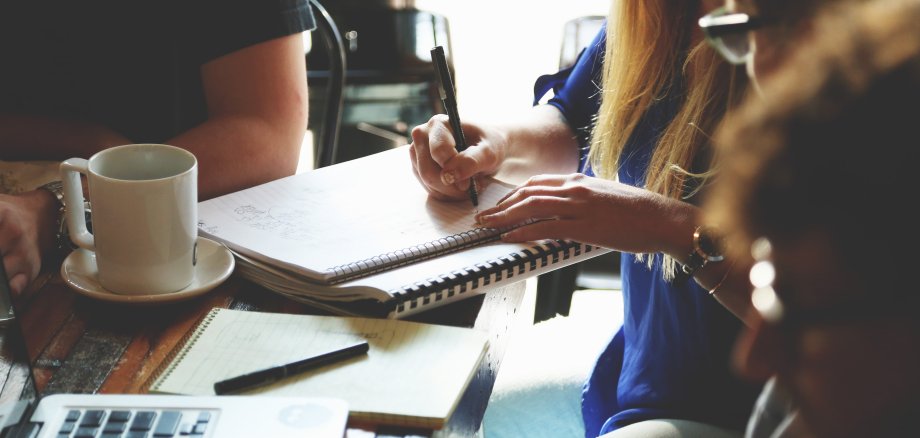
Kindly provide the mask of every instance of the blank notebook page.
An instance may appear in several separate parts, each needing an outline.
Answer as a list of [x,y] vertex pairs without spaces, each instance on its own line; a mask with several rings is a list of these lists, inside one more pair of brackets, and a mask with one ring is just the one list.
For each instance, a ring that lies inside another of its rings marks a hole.
[[472,329],[423,324],[396,320],[269,313],[215,309],[199,325],[172,361],[151,385],[150,392],[213,395],[213,382],[268,367],[290,362],[347,345],[360,336],[369,341],[369,353],[291,377],[265,387],[251,390],[249,394],[329,396],[347,399],[353,418],[379,423],[438,428],[449,417],[475,372],[487,346],[486,334]]

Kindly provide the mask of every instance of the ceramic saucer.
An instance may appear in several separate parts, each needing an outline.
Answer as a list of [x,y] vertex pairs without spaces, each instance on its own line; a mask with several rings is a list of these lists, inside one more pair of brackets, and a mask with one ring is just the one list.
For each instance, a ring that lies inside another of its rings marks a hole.
[[185,300],[206,293],[224,281],[233,271],[235,263],[232,253],[223,245],[207,238],[197,237],[197,263],[195,267],[195,277],[190,285],[181,290],[167,294],[137,295],[116,294],[104,289],[97,280],[98,271],[94,252],[83,249],[77,249],[67,256],[61,267],[61,274],[66,284],[77,292],[88,297],[105,301],[133,304],[157,304]]

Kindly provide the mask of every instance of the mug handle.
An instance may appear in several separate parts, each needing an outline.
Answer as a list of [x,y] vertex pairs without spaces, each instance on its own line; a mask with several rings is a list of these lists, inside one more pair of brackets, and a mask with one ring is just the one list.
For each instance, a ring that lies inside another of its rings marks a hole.
[[94,250],[94,237],[87,228],[83,198],[83,189],[80,174],[88,174],[88,161],[80,158],[72,158],[63,162],[60,166],[60,171],[63,185],[67,224],[71,240],[80,247],[92,251]]

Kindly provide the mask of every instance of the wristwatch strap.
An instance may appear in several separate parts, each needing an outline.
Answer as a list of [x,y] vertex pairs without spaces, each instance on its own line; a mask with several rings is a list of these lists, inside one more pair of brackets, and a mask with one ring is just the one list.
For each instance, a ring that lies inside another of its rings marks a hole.
[[[77,247],[70,239],[69,232],[66,221],[66,204],[64,199],[63,184],[61,180],[55,180],[42,185],[39,189],[47,190],[54,196],[58,203],[58,213],[55,225],[55,246],[59,254],[66,255]],[[86,218],[88,229],[90,225],[91,213],[90,206],[88,201],[84,201],[84,205],[86,213]]]
[[688,277],[692,277],[696,272],[704,267],[708,263],[707,259],[694,251],[692,251],[688,256],[687,263],[683,264],[681,269]]
[[692,249],[687,258],[687,262],[682,266],[681,270],[688,278],[691,277],[710,262],[721,262],[724,258],[720,245],[720,236],[716,230],[712,227],[702,225],[697,227],[694,231],[692,242]]

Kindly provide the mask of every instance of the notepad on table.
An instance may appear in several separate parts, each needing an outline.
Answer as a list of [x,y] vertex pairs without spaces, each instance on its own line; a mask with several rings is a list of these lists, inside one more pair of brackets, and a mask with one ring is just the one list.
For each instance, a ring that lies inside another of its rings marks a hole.
[[[199,233],[227,245],[238,256],[237,270],[244,276],[276,292],[342,314],[399,317],[481,292],[484,286],[523,279],[610,251],[576,242],[552,240],[512,244],[500,242],[500,234],[507,230],[479,227],[474,218],[476,211],[468,202],[437,201],[429,196],[412,172],[408,146],[402,147],[281,179],[199,203]],[[481,209],[493,206],[514,186],[491,178],[481,179],[479,198]]]
[[214,382],[255,370],[309,356],[362,336],[371,346],[367,354],[290,377],[265,387],[251,390],[245,394],[332,396],[348,401],[351,421],[380,424],[440,429],[450,417],[479,366],[488,345],[486,333],[467,328],[443,326],[388,319],[253,312],[214,308],[193,330],[154,376],[148,391],[156,393],[199,395],[214,395]]

